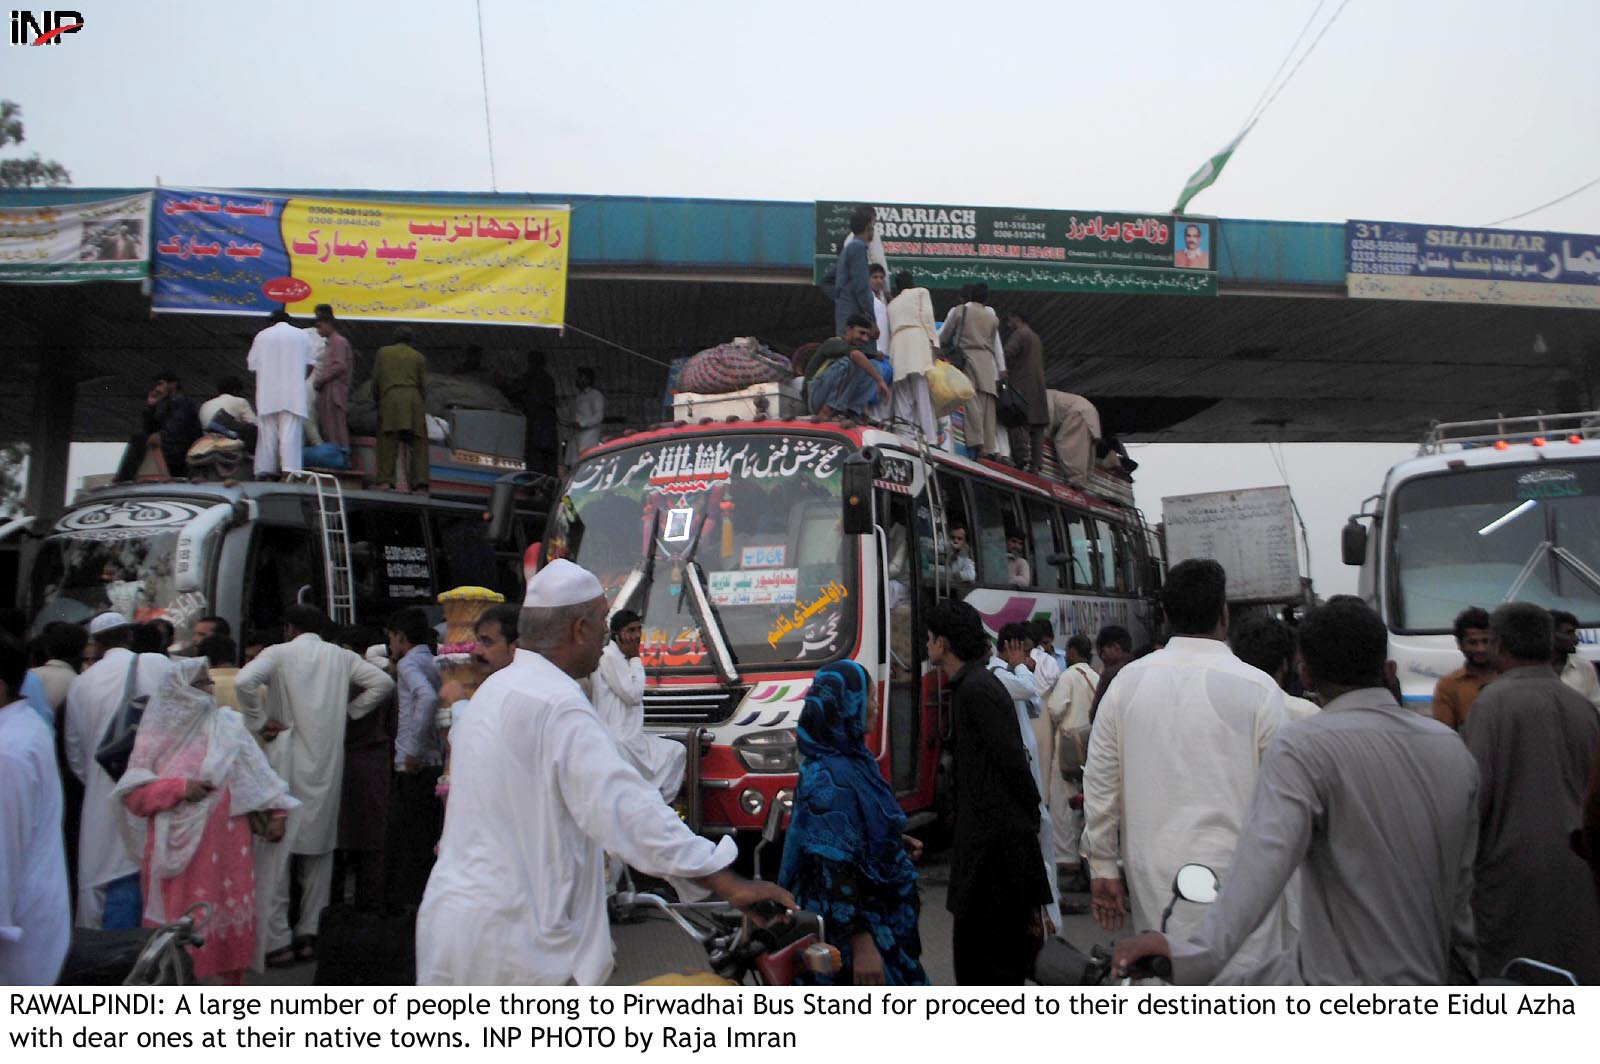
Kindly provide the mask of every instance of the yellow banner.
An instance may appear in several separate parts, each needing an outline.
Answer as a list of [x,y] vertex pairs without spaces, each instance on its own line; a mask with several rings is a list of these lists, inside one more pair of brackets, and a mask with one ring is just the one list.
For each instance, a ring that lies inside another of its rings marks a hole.
[[313,200],[296,197],[282,205],[281,231],[290,266],[289,275],[310,289],[302,295],[298,285],[287,294],[301,297],[285,304],[291,314],[308,317],[317,303],[330,303],[339,317],[422,322],[562,326],[564,319],[571,209],[537,206],[489,208],[354,201]]

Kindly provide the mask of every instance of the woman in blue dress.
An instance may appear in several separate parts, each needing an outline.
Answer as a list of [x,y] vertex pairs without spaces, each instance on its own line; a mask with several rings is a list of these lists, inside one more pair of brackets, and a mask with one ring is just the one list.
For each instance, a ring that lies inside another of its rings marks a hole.
[[920,852],[920,843],[902,834],[906,817],[864,741],[869,721],[875,714],[874,686],[861,665],[846,660],[819,670],[805,700],[796,736],[803,759],[779,880],[794,895],[801,907],[825,917],[827,940],[841,952],[842,966],[836,977],[814,976],[806,981],[898,985],[926,984],[928,980],[920,961],[918,877],[911,855]]

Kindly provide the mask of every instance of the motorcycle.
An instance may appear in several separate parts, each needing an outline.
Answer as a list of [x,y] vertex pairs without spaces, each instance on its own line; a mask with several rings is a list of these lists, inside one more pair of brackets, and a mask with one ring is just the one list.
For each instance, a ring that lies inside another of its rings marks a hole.
[[58,982],[67,985],[182,986],[195,984],[194,966],[189,950],[204,945],[203,931],[215,911],[209,903],[203,901],[194,903],[180,918],[158,928],[129,929],[124,931],[76,930]]
[[[646,908],[661,912],[706,951],[711,972],[738,985],[752,980],[757,985],[780,986],[793,985],[800,973],[834,974],[841,968],[839,950],[827,944],[824,917],[804,910],[790,912],[771,902],[759,904],[755,910],[764,927],[723,901],[689,902],[670,900],[658,893],[635,890],[631,871],[623,872],[624,887],[609,900],[613,920],[637,920]],[[754,878],[760,879],[762,851],[776,838],[783,818],[792,808],[792,797],[782,796],[773,803],[754,853]]]
[[[1036,966],[1035,981],[1042,985],[1101,985],[1111,973],[1112,952],[1107,948],[1096,944],[1087,956],[1076,949],[1064,937],[1058,936],[1041,951]],[[1165,934],[1172,913],[1180,900],[1196,904],[1212,904],[1220,892],[1220,881],[1212,869],[1202,864],[1192,863],[1181,866],[1174,878],[1172,896],[1162,914],[1160,929]],[[1121,980],[1122,985],[1129,985],[1136,979],[1170,979],[1172,973],[1170,957],[1147,957],[1135,964]]]

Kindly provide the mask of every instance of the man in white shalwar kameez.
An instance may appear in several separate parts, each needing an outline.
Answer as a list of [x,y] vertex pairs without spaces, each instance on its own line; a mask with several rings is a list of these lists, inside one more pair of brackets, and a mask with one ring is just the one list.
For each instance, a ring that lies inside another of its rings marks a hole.
[[1072,799],[1081,794],[1081,769],[1076,765],[1078,744],[1087,742],[1090,729],[1090,710],[1096,694],[1098,675],[1089,663],[1093,650],[1089,637],[1079,634],[1069,638],[1067,651],[1068,667],[1060,675],[1045,703],[1045,715],[1049,722],[1051,752],[1046,756],[1048,771],[1048,800],[1055,828],[1056,858],[1060,874],[1077,879],[1081,872],[1082,813],[1071,806]]
[[716,844],[692,834],[651,785],[621,756],[576,681],[596,670],[607,633],[605,592],[591,572],[558,558],[529,581],[519,628],[519,647],[512,664],[490,676],[474,694],[470,713],[451,730],[455,771],[440,850],[417,920],[417,974],[419,985],[600,985],[611,972],[613,952],[606,911],[603,865],[606,850],[648,873],[670,877],[689,895],[710,890],[743,910],[768,901],[792,909],[794,898],[772,883],[746,881],[729,870],[737,849],[726,837]]
[[247,366],[256,376],[256,410],[259,422],[255,466],[257,477],[303,469],[304,424],[308,413],[306,374],[315,363],[313,348],[306,336],[281,311],[274,315],[274,323],[256,334],[248,355]]
[[1020,637],[1021,625],[1006,625],[1001,630],[999,652],[992,656],[987,666],[1012,698],[1021,737],[1028,754],[1036,788],[1041,797],[1039,839],[1045,875],[1051,891],[1051,902],[1045,909],[1056,929],[1062,928],[1061,897],[1055,869],[1056,859],[1054,846],[1055,832],[1048,807],[1043,797],[1046,793],[1041,753],[1036,740],[1034,721],[1042,712],[1035,679]]
[[[290,950],[298,937],[302,961],[309,959],[323,908],[329,903],[345,753],[344,734],[347,719],[360,719],[378,707],[395,690],[392,678],[356,654],[320,637],[332,624],[316,607],[296,605],[285,611],[285,642],[270,646],[237,673],[234,689],[249,730],[262,738],[269,762],[302,805],[291,812],[283,842],[256,844],[257,956],[276,966],[293,962]],[[300,917],[293,936],[288,923],[291,855],[296,859],[300,882]]]
[[[111,722],[123,706],[130,670],[135,670],[133,696],[153,695],[172,663],[164,654],[134,654],[127,646],[133,630],[125,616],[108,612],[94,618],[89,625],[90,636],[104,649],[101,659],[73,680],[68,690],[63,741],[67,765],[85,787],[79,837],[77,927],[102,929],[108,885],[139,875],[145,837],[144,821],[135,821],[113,792],[116,783],[94,758]],[[136,906],[132,924],[114,920],[119,928],[139,926]]]
[[646,676],[638,653],[643,634],[640,616],[632,610],[621,610],[611,617],[610,624],[612,638],[603,651],[592,682],[594,708],[625,759],[671,803],[683,785],[687,751],[684,744],[645,732],[643,725],[643,697]]
[[72,936],[62,831],[62,792],[51,731],[20,695],[28,663],[25,647],[8,635],[0,633],[0,985],[54,985]]
[[[1164,649],[1124,665],[1102,699],[1092,730],[1084,779],[1086,822],[1085,836],[1095,917],[1106,930],[1120,930],[1129,901],[1135,929],[1158,929],[1179,867],[1190,862],[1209,865],[1226,884],[1243,820],[1253,794],[1262,757],[1287,716],[1281,692],[1269,676],[1239,660],[1228,648],[1225,573],[1216,561],[1195,558],[1172,568],[1162,593],[1165,612],[1176,634]],[[1290,936],[1284,898],[1280,897],[1219,978],[1252,970],[1288,947]],[[1167,931],[1176,938],[1193,937],[1205,918],[1205,906],[1178,902]],[[1118,869],[1119,852],[1126,870],[1126,893]]]
[[595,375],[592,369],[582,368],[575,374],[578,391],[572,402],[573,432],[569,438],[565,458],[568,468],[575,466],[580,456],[587,450],[599,444],[604,417],[605,405],[604,395],[595,386]]
[[896,294],[886,307],[890,334],[880,342],[880,347],[888,352],[894,372],[891,389],[895,431],[913,437],[918,427],[929,444],[937,443],[939,432],[926,375],[933,365],[940,344],[931,297],[927,289],[915,286],[912,273],[902,270],[895,278]]

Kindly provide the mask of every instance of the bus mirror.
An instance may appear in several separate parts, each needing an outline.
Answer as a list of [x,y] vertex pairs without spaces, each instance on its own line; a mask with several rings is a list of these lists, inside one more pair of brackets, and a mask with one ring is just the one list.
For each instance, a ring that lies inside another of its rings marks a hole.
[[1342,529],[1341,542],[1343,561],[1346,565],[1359,566],[1365,562],[1366,556],[1368,532],[1353,515]]
[[876,448],[867,447],[848,457],[843,464],[842,479],[843,532],[847,535],[871,534],[875,526],[874,501],[874,482],[880,457]]
[[1071,559],[1070,555],[1058,552],[1047,555],[1045,559],[1046,564],[1052,566],[1061,566],[1070,563]]

